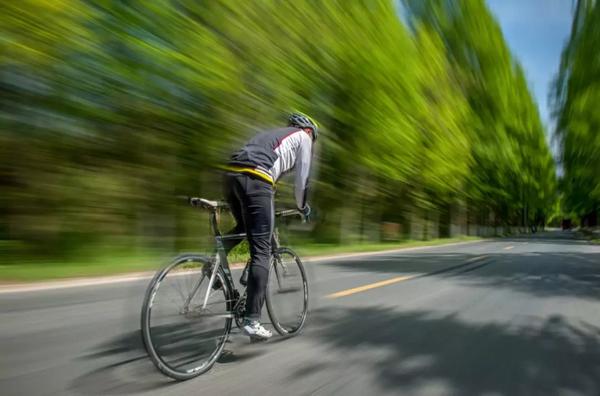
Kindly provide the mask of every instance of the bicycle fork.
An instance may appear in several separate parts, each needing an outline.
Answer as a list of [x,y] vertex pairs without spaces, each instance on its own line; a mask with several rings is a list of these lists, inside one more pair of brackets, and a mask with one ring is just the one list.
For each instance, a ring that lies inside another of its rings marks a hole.
[[205,309],[211,292],[212,291],[212,287],[215,281],[216,277],[220,264],[220,256],[217,254],[215,257],[215,262],[213,266],[212,267],[212,271],[211,275],[204,300],[203,302],[202,309]]
[[[219,256],[217,255],[215,258],[215,262],[210,269],[211,273],[207,290],[203,300],[202,309],[205,309],[212,290],[212,287],[215,281],[217,272],[220,264]],[[198,291],[202,283],[206,277],[206,273],[204,269],[201,275],[188,296],[185,301],[183,309],[183,313],[189,312],[189,307],[194,297]]]
[[196,283],[194,287],[188,296],[184,304],[183,311],[184,314],[189,312],[189,306],[193,298],[197,292],[199,288],[205,277],[205,276],[204,272],[203,272]]

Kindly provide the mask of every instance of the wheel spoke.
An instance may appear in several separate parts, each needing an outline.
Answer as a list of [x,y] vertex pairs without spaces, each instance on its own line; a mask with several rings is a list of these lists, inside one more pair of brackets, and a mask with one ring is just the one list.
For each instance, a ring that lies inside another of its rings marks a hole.
[[[191,259],[187,257],[172,265],[155,290],[152,306],[148,307],[149,296],[145,302],[145,314],[142,329],[149,354],[156,366],[164,373],[176,379],[186,378],[200,374],[210,368],[219,356],[229,333],[234,315],[229,309],[231,301],[223,274],[220,270],[215,277],[222,285],[217,289],[207,290],[208,286],[207,277],[202,268],[209,264],[201,259]],[[208,295],[207,307],[203,307],[203,300]],[[152,284],[149,289],[154,290]]]

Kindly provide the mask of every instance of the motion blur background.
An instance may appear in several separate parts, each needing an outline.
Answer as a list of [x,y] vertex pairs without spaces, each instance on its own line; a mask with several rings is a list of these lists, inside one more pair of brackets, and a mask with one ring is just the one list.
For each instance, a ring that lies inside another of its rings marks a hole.
[[[498,23],[485,1],[403,0],[302,1],[172,0],[134,1],[28,0],[0,2],[0,279],[24,279],[154,268],[161,254],[208,245],[207,220],[177,199],[177,195],[196,195],[214,199],[222,197],[218,166],[247,138],[263,128],[282,126],[287,112],[296,108],[316,118],[324,130],[316,145],[311,198],[317,217],[311,227],[290,225],[291,237],[297,244],[348,244],[471,235],[491,235],[527,231],[566,219],[594,227],[600,200],[600,84],[600,4],[593,0],[569,2],[573,20],[551,92],[553,123],[543,123],[524,71],[509,49]],[[292,205],[289,182],[279,188],[280,206]]]

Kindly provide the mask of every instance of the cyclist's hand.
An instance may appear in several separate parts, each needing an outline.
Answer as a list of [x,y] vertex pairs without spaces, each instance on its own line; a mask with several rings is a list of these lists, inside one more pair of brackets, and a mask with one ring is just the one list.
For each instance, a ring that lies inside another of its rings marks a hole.
[[309,205],[307,204],[303,207],[305,208],[300,209],[300,211],[303,217],[303,221],[305,222],[309,222],[310,220],[311,209]]

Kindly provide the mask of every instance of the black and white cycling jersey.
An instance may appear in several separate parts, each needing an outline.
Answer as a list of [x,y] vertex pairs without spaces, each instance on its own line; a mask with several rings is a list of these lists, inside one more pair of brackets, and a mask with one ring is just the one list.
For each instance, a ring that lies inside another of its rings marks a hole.
[[304,130],[294,127],[287,127],[264,132],[251,139],[243,148],[232,155],[229,165],[233,167],[232,170],[254,174],[273,184],[284,174],[295,168],[296,172],[295,183],[295,197],[298,208],[304,208],[306,201],[306,194],[311,163],[312,139]]

